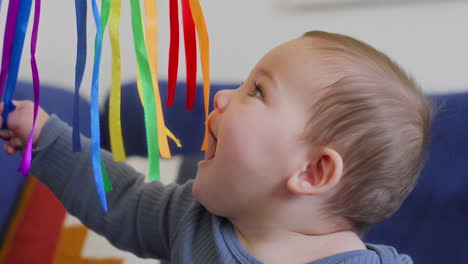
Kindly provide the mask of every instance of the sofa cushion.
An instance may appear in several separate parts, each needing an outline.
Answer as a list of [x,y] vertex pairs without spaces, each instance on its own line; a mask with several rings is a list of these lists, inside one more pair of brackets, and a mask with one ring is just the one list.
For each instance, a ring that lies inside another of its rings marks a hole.
[[[2,182],[0,189],[0,244],[2,244],[4,233],[9,222],[10,216],[15,205],[25,179],[24,176],[17,172],[21,157],[19,155],[11,156],[2,153],[0,156],[0,163]],[[47,112],[57,114],[63,120],[69,124],[72,124],[73,116],[73,100],[74,96],[72,92],[53,86],[43,84],[41,87],[41,99],[40,104]],[[89,105],[87,101],[81,98],[80,101],[80,130],[85,136],[90,136],[89,117]],[[33,88],[31,83],[25,82],[18,82],[14,96],[14,100],[33,100]],[[0,149],[3,153],[4,142],[0,140]]]
[[468,246],[468,210],[468,155],[468,124],[467,120],[468,112],[468,93],[431,96],[431,99],[441,108],[433,123],[432,138],[428,150],[428,155],[426,163],[416,187],[402,206],[391,218],[376,226],[367,234],[366,239],[371,242],[388,244],[396,246],[399,250],[410,254],[416,263],[468,263],[465,250]]

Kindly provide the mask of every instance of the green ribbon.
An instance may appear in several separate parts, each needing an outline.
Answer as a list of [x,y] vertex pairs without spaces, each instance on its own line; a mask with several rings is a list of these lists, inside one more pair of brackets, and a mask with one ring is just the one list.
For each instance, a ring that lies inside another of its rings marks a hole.
[[160,180],[159,157],[159,152],[158,137],[157,124],[156,107],[152,81],[151,73],[146,50],[143,29],[140,4],[138,0],[131,0],[131,18],[133,35],[134,45],[138,68],[141,80],[143,91],[144,109],[144,113],[149,163],[149,180]]

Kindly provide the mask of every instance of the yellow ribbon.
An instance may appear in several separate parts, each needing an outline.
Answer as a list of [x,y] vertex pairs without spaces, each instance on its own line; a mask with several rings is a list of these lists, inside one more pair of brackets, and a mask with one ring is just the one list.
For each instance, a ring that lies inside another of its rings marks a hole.
[[111,148],[113,155],[114,161],[122,161],[126,159],[126,155],[123,142],[121,123],[121,66],[120,43],[119,29],[121,12],[121,0],[112,0],[111,4],[109,22],[109,31],[112,50],[112,85],[110,93],[109,108],[109,128]]
[[[112,86],[110,95],[109,112],[110,113],[109,120],[111,147],[115,161],[121,161],[126,159],[121,126],[121,89],[121,64],[119,34],[121,0],[112,0],[109,22],[109,29],[112,48]],[[145,41],[152,78],[154,94],[156,99],[156,105],[159,149],[161,157],[166,158],[171,158],[171,154],[167,138],[168,137],[172,139],[178,147],[181,147],[180,141],[174,135],[165,125],[158,83],[157,36],[158,33],[157,28],[157,8],[156,1],[145,0]],[[202,62],[204,75],[204,81],[208,79],[208,84],[204,83],[205,95],[205,107],[206,117],[208,112],[209,90],[209,70],[207,76],[205,68],[209,68],[209,56],[208,59],[208,64]],[[138,92],[143,106],[144,104],[140,75],[137,64],[137,84]],[[205,24],[204,19],[202,14],[202,23]],[[205,132],[205,142],[207,138],[207,134]],[[198,10],[201,10],[198,3]],[[205,32],[205,37],[207,40],[207,35]],[[202,55],[202,59],[207,57]],[[209,55],[210,52],[204,52]]]
[[159,133],[158,134],[158,139],[161,157],[166,158],[171,158],[171,154],[168,143],[165,123],[163,115],[158,83],[158,59],[157,57],[158,41],[157,5],[155,0],[145,0],[145,40],[148,57],[149,64],[152,77],[154,94],[156,99],[157,123]]
[[210,65],[209,42],[209,38],[207,30],[206,22],[204,16],[199,0],[190,0],[190,6],[193,18],[196,28],[198,36],[199,45],[199,49],[203,74],[204,105],[205,111],[205,135],[201,150],[206,150],[208,146],[208,120],[209,110],[210,88]]
[[[141,104],[144,108],[144,104],[142,87],[138,66],[136,66],[137,84],[137,88]],[[166,127],[164,126],[163,128],[169,138],[175,143],[177,147],[181,148],[182,146],[179,139]]]

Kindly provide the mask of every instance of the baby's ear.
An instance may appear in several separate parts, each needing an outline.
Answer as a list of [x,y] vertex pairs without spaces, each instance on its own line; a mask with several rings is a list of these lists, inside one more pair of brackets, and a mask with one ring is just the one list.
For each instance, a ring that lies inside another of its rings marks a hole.
[[289,191],[295,194],[312,195],[324,193],[336,186],[343,174],[343,161],[341,155],[333,149],[325,147],[317,158],[307,161],[302,168],[289,177],[287,183],[287,187]]

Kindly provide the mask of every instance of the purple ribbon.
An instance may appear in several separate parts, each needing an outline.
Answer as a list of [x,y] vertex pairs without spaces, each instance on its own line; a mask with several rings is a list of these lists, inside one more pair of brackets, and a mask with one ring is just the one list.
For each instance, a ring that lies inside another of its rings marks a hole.
[[[11,55],[13,44],[16,25],[17,20],[20,1],[18,0],[10,0],[7,13],[8,13],[5,27],[4,36],[1,67],[0,74],[0,98],[2,97],[9,68]],[[6,127],[6,121],[3,126]]]
[[28,175],[31,166],[32,154],[32,147],[37,116],[40,99],[40,83],[38,70],[35,56],[37,43],[37,38],[39,26],[40,16],[41,0],[35,0],[35,10],[31,40],[30,53],[31,51],[31,66],[33,82],[34,94],[34,113],[33,124],[29,139],[26,145],[21,163],[18,171],[24,175]]

